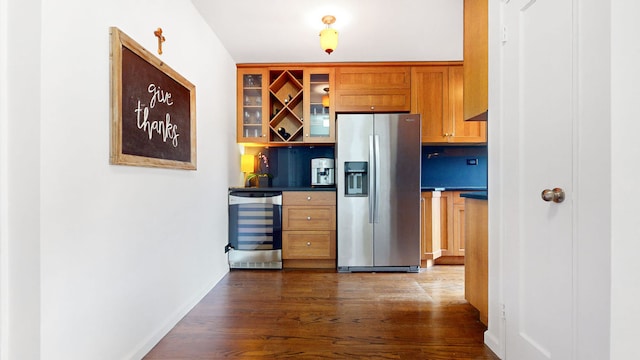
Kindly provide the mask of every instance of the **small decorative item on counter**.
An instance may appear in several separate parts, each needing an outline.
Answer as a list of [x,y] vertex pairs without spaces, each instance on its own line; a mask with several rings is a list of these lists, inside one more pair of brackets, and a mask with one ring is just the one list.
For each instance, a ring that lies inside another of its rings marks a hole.
[[256,155],[258,159],[256,172],[252,173],[247,176],[247,182],[250,183],[255,179],[255,187],[271,187],[271,180],[273,176],[269,172],[269,160],[267,154],[260,152]]

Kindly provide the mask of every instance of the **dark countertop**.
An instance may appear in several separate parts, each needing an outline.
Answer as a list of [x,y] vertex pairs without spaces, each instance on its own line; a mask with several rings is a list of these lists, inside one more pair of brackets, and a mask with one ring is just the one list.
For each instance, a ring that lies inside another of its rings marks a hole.
[[479,192],[461,193],[460,195],[461,197],[466,198],[482,200],[487,200],[488,198],[487,191],[477,191]]
[[425,187],[421,187],[421,191],[483,191],[487,191],[487,187],[443,187],[445,186],[439,187],[427,186]]
[[290,191],[336,191],[336,186],[330,186],[328,187],[324,186],[322,187],[259,187],[230,187],[228,191],[256,191],[269,192]]

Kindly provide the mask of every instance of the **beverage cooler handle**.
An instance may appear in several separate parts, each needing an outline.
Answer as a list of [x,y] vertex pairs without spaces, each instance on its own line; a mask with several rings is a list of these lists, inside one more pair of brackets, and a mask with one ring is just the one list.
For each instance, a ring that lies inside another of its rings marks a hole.
[[374,203],[375,203],[374,208],[374,223],[379,223],[379,213],[380,191],[380,145],[379,147],[380,140],[379,136],[375,134],[374,139],[374,147],[375,145],[374,154],[375,162],[374,175],[375,183],[374,194],[375,198]]
[[375,191],[374,184],[375,186],[374,175],[374,168],[373,164],[375,159],[374,146],[374,138],[371,134],[369,137],[369,163],[370,165],[368,170],[369,174],[368,178],[369,180],[369,193],[368,197],[369,213],[369,223],[374,223],[374,212],[376,204],[375,203]]

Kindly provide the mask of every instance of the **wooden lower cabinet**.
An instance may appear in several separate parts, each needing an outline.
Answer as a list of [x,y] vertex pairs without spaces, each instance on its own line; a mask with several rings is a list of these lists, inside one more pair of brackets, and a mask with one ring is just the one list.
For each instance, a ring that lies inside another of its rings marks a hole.
[[465,248],[465,227],[464,214],[465,210],[464,199],[460,197],[460,191],[450,191],[436,192],[426,191],[422,193],[421,202],[421,257],[422,267],[427,267],[436,264],[464,264]]
[[440,198],[433,196],[433,192],[429,191],[421,192],[421,267],[425,268],[434,265],[434,261],[441,256],[440,228],[439,224],[440,212]]
[[283,221],[282,244],[283,268],[336,268],[336,194],[332,191],[284,191],[283,196]]
[[286,259],[315,259],[334,260],[336,255],[336,246],[335,231],[285,231],[283,234],[283,257]]
[[460,191],[443,191],[441,194],[441,242],[442,256],[435,262],[438,264],[464,264],[465,247],[464,228],[465,227],[464,218],[464,198],[460,197]]
[[487,326],[488,322],[488,208],[486,200],[472,199],[466,199],[466,214],[465,214],[467,226],[465,230],[468,241],[467,251],[465,261],[465,299],[479,311],[480,321]]

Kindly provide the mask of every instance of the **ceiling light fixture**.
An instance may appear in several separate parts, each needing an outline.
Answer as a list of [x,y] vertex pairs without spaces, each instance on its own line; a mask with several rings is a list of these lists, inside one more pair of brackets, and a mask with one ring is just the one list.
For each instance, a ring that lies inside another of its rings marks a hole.
[[329,26],[334,23],[336,19],[333,15],[325,15],[322,19],[322,23],[326,24],[326,28],[320,32],[320,43],[322,48],[326,53],[330,55],[334,51],[337,46],[338,42],[338,32],[334,29]]

